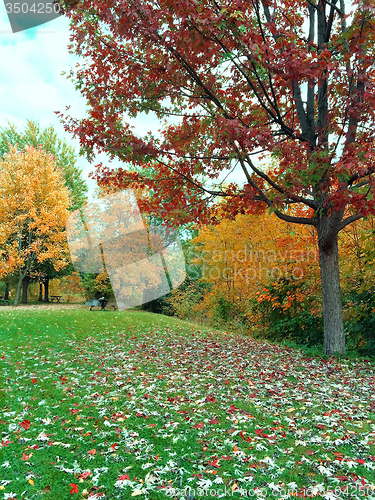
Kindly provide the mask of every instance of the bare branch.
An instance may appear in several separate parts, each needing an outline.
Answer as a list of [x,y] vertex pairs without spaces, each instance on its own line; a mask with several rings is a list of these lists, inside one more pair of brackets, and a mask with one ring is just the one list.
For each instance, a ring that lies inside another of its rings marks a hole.
[[284,221],[299,224],[311,225],[315,226],[316,222],[313,218],[308,218],[291,216],[283,213],[276,209],[274,212],[277,217]]
[[332,10],[336,10],[340,16],[342,18],[344,15],[343,11],[335,5],[337,0],[334,0],[333,3],[328,0],[323,0],[324,2],[330,6]]
[[335,6],[333,5],[334,4],[338,1],[337,0],[333,0],[333,3],[332,5],[331,3],[331,8],[328,21],[327,27],[326,29],[325,42],[328,43],[330,36],[334,18]]
[[246,154],[245,156],[246,160],[248,164],[249,164],[251,168],[258,176],[262,178],[269,184],[277,191],[282,194],[286,194],[291,200],[298,202],[303,203],[311,208],[315,210],[318,208],[318,204],[312,200],[305,198],[300,197],[296,195],[292,195],[286,192],[286,190],[277,184],[266,174],[256,167],[250,158]]
[[351,216],[350,216],[343,220],[339,227],[339,231],[340,231],[345,227],[353,222],[362,218],[364,216],[361,214],[355,214]]
[[197,188],[211,195],[218,196],[243,196],[239,194],[237,194],[227,193],[218,191],[214,191],[207,189],[203,186],[197,183],[184,174],[180,172],[176,169],[162,161],[158,159],[154,159],[158,162],[168,168],[174,172],[179,176],[183,178],[187,181],[192,184]]

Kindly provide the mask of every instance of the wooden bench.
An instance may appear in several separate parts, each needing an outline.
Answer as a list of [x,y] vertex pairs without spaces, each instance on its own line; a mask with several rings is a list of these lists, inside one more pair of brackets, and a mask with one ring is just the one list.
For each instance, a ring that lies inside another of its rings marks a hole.
[[0,305],[8,305],[9,307],[9,300],[2,296],[0,296]]
[[61,300],[62,296],[56,295],[50,295],[50,301],[51,303],[54,302],[60,303],[60,298]]

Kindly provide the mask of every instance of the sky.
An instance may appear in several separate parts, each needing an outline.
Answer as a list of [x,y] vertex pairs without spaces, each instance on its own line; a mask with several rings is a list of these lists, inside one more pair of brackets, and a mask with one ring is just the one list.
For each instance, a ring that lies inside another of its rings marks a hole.
[[[83,118],[86,114],[86,100],[74,87],[73,82],[62,75],[63,70],[67,73],[82,59],[68,52],[69,36],[69,19],[61,16],[43,25],[16,33],[12,33],[4,3],[0,1],[0,63],[2,70],[0,85],[0,127],[6,127],[9,122],[16,125],[19,130],[23,130],[27,119],[37,120],[43,128],[52,124],[59,137],[74,147],[77,155],[79,151],[79,141],[66,131],[54,111],[65,112],[66,106],[70,106],[69,112],[72,117]],[[141,136],[150,130],[156,132],[160,127],[158,120],[151,113],[127,120],[135,127],[135,132]],[[79,157],[77,164],[83,171],[83,175],[89,187],[89,200],[93,199],[94,192],[96,185],[95,181],[89,178],[89,173],[93,171],[93,166],[83,157]],[[109,162],[107,155],[96,155],[96,163],[115,167],[121,164],[117,161]],[[226,180],[239,180],[238,167]],[[219,178],[225,178],[225,172]]]
[[[80,119],[86,115],[86,101],[80,93],[76,91],[72,82],[62,75],[63,71],[69,72],[80,59],[76,56],[69,53],[67,47],[69,43],[69,21],[66,17],[62,16],[40,26],[16,33],[12,33],[4,3],[0,1],[0,65],[1,69],[0,92],[0,127],[6,127],[9,122],[16,125],[19,130],[23,130],[27,119],[37,120],[43,128],[52,124],[60,139],[65,139],[68,144],[73,146],[77,154],[79,150],[79,141],[66,131],[54,111],[65,112],[66,106],[70,106],[70,115]],[[153,127],[158,128],[158,122],[150,116],[145,115],[130,121],[136,126],[135,132],[142,135]],[[79,157],[77,164],[83,171],[83,176],[87,181],[89,188],[89,199],[92,199],[96,185],[95,181],[88,177],[89,172],[93,170],[93,166],[83,157]],[[106,155],[97,155],[96,160],[106,165],[119,166],[119,162],[109,163]]]

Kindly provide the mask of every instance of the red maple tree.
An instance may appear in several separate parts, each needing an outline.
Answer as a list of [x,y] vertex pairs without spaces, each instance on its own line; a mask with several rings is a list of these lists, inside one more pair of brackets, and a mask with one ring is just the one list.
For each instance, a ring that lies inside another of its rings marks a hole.
[[[97,165],[96,176],[99,182],[122,188],[143,185],[152,189],[153,198],[141,209],[158,212],[165,221],[184,222],[188,220],[216,221],[215,200],[222,198],[219,209],[229,216],[267,206],[282,220],[315,226],[318,238],[322,284],[324,324],[324,353],[346,352],[341,302],[337,239],[339,231],[352,222],[375,211],[373,196],[375,94],[374,89],[375,24],[373,0],[354,0],[350,12],[345,12],[345,0],[119,0],[81,0],[68,14],[71,19],[71,50],[85,59],[70,76],[89,103],[88,117],[79,120],[59,112],[66,129],[79,138],[82,149],[90,160],[94,160],[94,151],[104,152],[131,165],[114,171],[102,165]],[[139,138],[125,119],[145,111],[154,113],[161,121],[160,135],[150,132]],[[235,162],[242,168],[244,183],[220,183],[217,176],[234,167]],[[270,160],[266,167],[255,158]],[[170,124],[164,118],[172,118],[178,123]]]

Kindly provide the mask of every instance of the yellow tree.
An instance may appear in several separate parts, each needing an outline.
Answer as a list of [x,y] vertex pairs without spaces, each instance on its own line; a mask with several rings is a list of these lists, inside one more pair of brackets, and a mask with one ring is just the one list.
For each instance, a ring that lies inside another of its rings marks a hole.
[[[318,256],[314,246],[315,235],[305,226],[295,226],[266,214],[239,214],[232,220],[224,219],[214,227],[209,225],[201,227],[198,235],[193,241],[198,251],[195,263],[200,266],[202,274],[201,280],[213,284],[212,291],[206,294],[200,308],[210,311],[221,296],[243,315],[248,310],[249,302],[263,296],[268,284],[286,281],[301,282],[314,275],[318,269]],[[281,307],[290,307],[293,302],[302,300],[303,294],[289,294],[287,302]],[[252,322],[256,319],[251,317]]]
[[45,153],[42,149],[28,146],[22,150],[18,150],[17,146],[12,146],[9,153],[0,162],[0,252],[1,259],[0,268],[0,276],[15,272],[18,277],[18,284],[14,305],[18,305],[23,279],[28,276],[43,262],[47,261],[52,262],[56,270],[64,268],[68,264],[67,255],[67,247],[65,227],[69,213],[68,209],[70,204],[69,191],[65,186],[61,171],[56,165],[53,156]]

